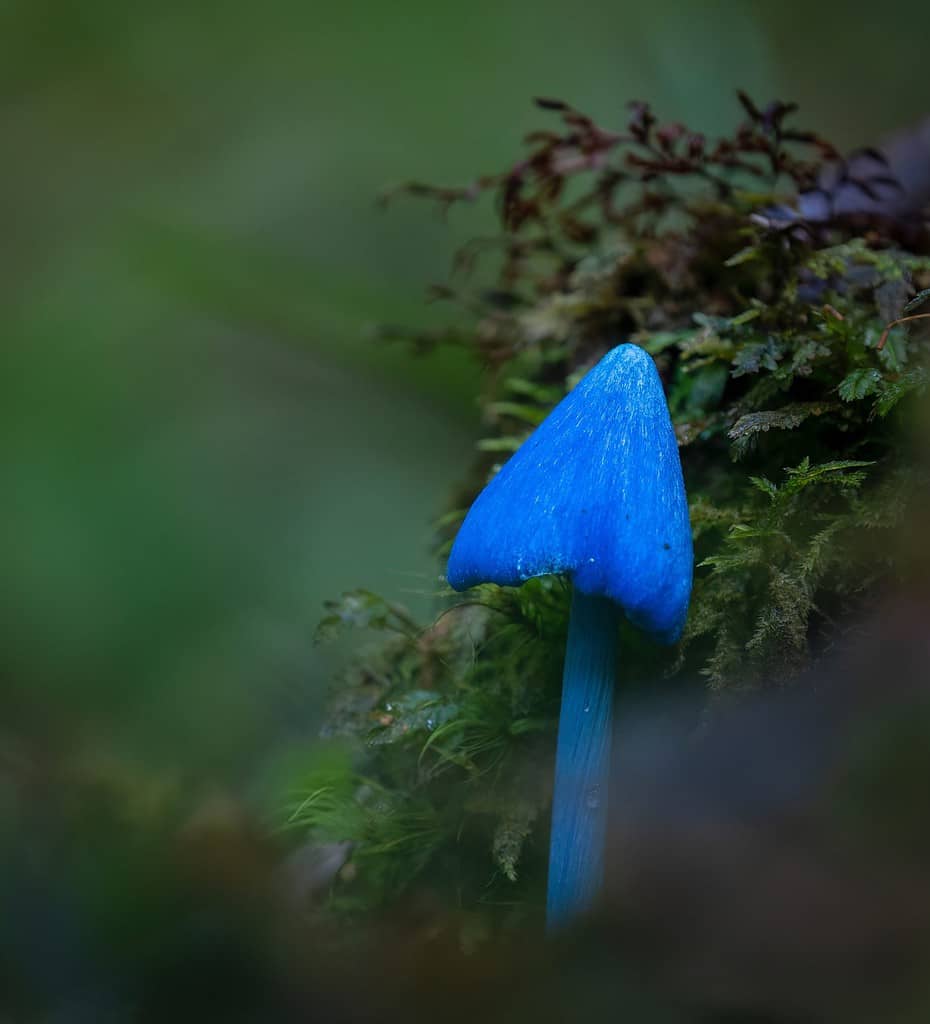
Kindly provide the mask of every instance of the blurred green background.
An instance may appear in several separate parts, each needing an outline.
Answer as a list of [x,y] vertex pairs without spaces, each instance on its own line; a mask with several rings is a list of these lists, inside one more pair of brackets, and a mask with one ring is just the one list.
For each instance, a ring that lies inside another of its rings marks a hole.
[[740,118],[733,90],[801,102],[804,122],[845,146],[867,142],[913,121],[930,108],[925,69],[930,16],[925,3],[808,3],[732,0],[694,3],[414,2],[125,3],[112,0],[6,0],[0,18],[2,274],[5,316],[0,414],[5,485],[0,525],[5,676],[0,746],[28,737],[59,751],[82,744],[212,779],[243,779],[274,745],[312,742],[329,674],[347,651],[314,652],[310,638],[324,598],[357,586],[371,587],[427,615],[440,570],[429,554],[430,523],[468,460],[479,429],[473,404],[478,370],[452,351],[422,360],[371,339],[371,324],[442,324],[459,315],[425,301],[425,285],[444,278],[455,243],[492,228],[490,209],[456,210],[448,223],[411,201],[381,212],[374,201],[382,187],[409,177],[454,184],[513,160],[521,134],[547,119],[529,103],[532,95],[559,95],[610,125],[623,125],[627,99],[648,98],[660,114],[714,133]]

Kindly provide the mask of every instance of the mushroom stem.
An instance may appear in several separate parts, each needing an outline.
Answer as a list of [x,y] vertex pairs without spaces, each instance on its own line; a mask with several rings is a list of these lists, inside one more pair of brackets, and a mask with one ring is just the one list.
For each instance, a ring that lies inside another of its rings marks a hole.
[[574,589],[563,677],[562,701],[559,723],[551,830],[547,906],[547,927],[555,930],[594,905],[603,884],[613,695],[617,650],[617,606],[609,598],[588,595]]

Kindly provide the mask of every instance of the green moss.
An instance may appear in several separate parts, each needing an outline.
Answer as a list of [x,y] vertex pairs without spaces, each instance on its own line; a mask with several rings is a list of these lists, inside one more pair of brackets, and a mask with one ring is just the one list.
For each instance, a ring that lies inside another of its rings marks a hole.
[[[637,104],[626,133],[608,133],[563,103],[543,101],[562,118],[562,129],[531,136],[529,158],[466,189],[410,188],[448,205],[495,190],[501,213],[501,235],[493,244],[470,246],[458,263],[468,271],[440,293],[477,311],[471,334],[405,336],[419,351],[439,342],[467,345],[487,371],[481,401],[487,426],[469,476],[458,480],[451,506],[437,523],[437,558],[441,563],[463,514],[488,477],[595,360],[619,341],[635,341],[654,356],[667,389],[690,497],[697,566],[689,623],[678,649],[663,652],[628,630],[624,634],[625,674],[646,689],[706,685],[719,694],[790,684],[851,628],[858,609],[902,571],[887,536],[900,520],[917,476],[898,440],[899,422],[926,386],[928,345],[914,323],[888,324],[923,305],[930,282],[930,257],[900,247],[894,222],[872,221],[865,236],[849,222],[806,224],[771,217],[773,204],[814,183],[821,160],[836,155],[820,137],[791,129],[786,105],[760,110],[743,98],[749,120],[729,139],[713,144],[679,126],[658,126],[648,108]],[[485,585],[463,596],[437,593],[441,613],[423,625],[366,591],[351,592],[329,607],[323,633],[356,624],[386,632],[385,643],[338,680],[331,730],[357,738],[358,755],[342,782],[316,798],[308,783],[295,822],[326,839],[355,841],[358,878],[373,903],[392,903],[413,886],[438,894],[440,905],[467,908],[499,921],[536,911],[541,901],[549,791],[569,591],[560,579],[540,579],[514,591]],[[380,817],[359,804],[358,792],[377,792]],[[497,258],[499,273],[492,287],[479,276]]]

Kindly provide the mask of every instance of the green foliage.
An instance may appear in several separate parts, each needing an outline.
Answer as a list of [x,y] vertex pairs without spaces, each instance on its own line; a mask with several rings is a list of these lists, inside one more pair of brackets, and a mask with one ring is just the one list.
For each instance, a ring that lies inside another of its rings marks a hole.
[[726,435],[734,442],[732,451],[735,457],[740,457],[749,451],[756,439],[757,434],[771,430],[792,430],[798,427],[811,415],[820,415],[831,407],[829,403],[815,402],[791,403],[778,409],[749,413],[740,417]]
[[[531,136],[531,158],[476,188],[497,190],[503,224],[498,244],[477,249],[502,256],[495,288],[476,283],[476,247],[463,255],[461,284],[441,288],[441,296],[480,310],[473,336],[456,336],[489,368],[482,402],[487,428],[472,469],[439,522],[437,555],[443,557],[465,510],[491,474],[604,351],[630,339],[653,354],[665,383],[686,476],[697,556],[693,599],[685,635],[675,651],[663,652],[625,628],[623,661],[630,680],[649,687],[707,683],[716,693],[790,683],[839,639],[864,601],[899,570],[882,536],[900,521],[916,472],[901,452],[897,423],[926,388],[928,344],[900,318],[927,301],[930,257],[899,247],[890,221],[863,238],[841,223],[786,227],[767,214],[791,187],[808,187],[817,168],[790,154],[790,143],[836,158],[820,138],[785,127],[792,108],[778,104],[762,112],[743,97],[749,120],[731,139],[712,144],[678,126],[659,126],[647,107],[636,105],[627,135],[606,132],[563,103],[544,102],[562,118],[567,130]],[[442,611],[433,623],[419,627],[401,610],[359,590],[328,606],[322,635],[354,624],[390,634],[374,654],[364,655],[338,684],[330,730],[362,739],[356,768],[368,781],[341,789],[307,788],[293,822],[323,831],[329,839],[352,840],[361,863],[404,850],[404,881],[439,891],[446,902],[500,915],[500,908],[535,904],[544,875],[546,814],[569,594],[565,581],[545,577],[513,590],[484,585],[463,596],[437,594]],[[476,190],[418,189],[445,204],[475,197]],[[357,794],[359,786],[392,809],[382,824]],[[401,892],[372,870],[388,903]],[[412,339],[416,349],[430,346],[430,335]]]
[[416,632],[419,628],[403,608],[385,601],[378,595],[363,589],[344,593],[339,601],[329,600],[323,603],[328,614],[318,623],[315,635],[315,643],[323,643],[334,639],[347,627],[365,627],[402,633]]
[[[798,466],[785,469],[786,480],[779,485],[764,477],[751,477],[748,482],[767,499],[767,503],[749,499],[742,507],[742,521],[733,521],[719,548],[697,566],[711,570],[709,576],[699,577],[694,613],[690,618],[683,647],[705,635],[713,640],[713,650],[702,671],[714,686],[745,685],[775,671],[779,681],[790,677],[806,663],[809,653],[810,620],[828,572],[849,555],[849,546],[843,542],[858,524],[854,503],[872,462],[849,460],[812,465],[806,457]],[[834,587],[849,588],[851,582],[836,580]]]
[[870,396],[881,388],[883,381],[881,373],[875,368],[853,370],[842,380],[837,389],[840,396],[844,401],[851,402]]

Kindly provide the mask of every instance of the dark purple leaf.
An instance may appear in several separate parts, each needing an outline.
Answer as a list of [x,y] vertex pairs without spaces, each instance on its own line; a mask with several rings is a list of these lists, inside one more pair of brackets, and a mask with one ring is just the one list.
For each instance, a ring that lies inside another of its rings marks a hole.
[[742,90],[738,90],[737,93],[738,100],[747,114],[753,121],[757,121],[761,120],[762,115],[756,106],[746,93]]
[[569,105],[565,102],[554,98],[539,97],[535,97],[533,101],[537,107],[545,110],[560,111],[565,111],[570,109]]

